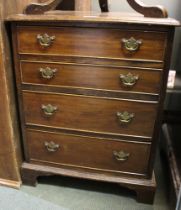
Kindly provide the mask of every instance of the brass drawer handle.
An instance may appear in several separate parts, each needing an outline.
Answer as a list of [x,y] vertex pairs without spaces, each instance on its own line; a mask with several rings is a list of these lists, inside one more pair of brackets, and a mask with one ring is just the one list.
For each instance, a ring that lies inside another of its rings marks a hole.
[[125,75],[121,74],[120,75],[120,79],[123,85],[127,87],[133,87],[137,82],[139,78],[139,75],[134,75],[131,73],[129,73]]
[[43,111],[46,116],[51,116],[58,110],[57,106],[54,106],[50,104],[46,105],[42,105],[41,107]]
[[134,52],[138,51],[142,43],[142,40],[137,40],[133,37],[129,38],[131,39],[126,39],[124,38],[122,39],[123,47],[130,52]]
[[122,124],[126,124],[130,123],[135,116],[135,114],[134,113],[130,113],[126,111],[122,112],[117,112],[117,116],[120,123]]
[[113,154],[116,160],[119,161],[123,162],[127,161],[130,156],[130,155],[131,154],[126,152],[122,150],[120,151],[113,151]]
[[39,43],[43,48],[47,48],[51,46],[51,45],[55,39],[55,36],[49,36],[49,35],[45,33],[45,34],[42,35],[40,34],[37,35],[37,39]]
[[57,71],[57,69],[52,69],[49,67],[45,67],[47,68],[40,68],[39,71],[41,73],[41,77],[44,79],[50,80],[51,79],[55,76],[55,74]]
[[59,149],[60,145],[55,143],[52,141],[50,142],[45,142],[45,146],[48,151],[51,152],[55,152]]

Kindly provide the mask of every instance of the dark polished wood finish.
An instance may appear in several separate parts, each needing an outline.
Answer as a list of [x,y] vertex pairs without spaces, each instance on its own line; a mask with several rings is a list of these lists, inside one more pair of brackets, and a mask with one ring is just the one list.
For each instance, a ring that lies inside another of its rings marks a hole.
[[[161,115],[166,87],[166,82],[169,68],[174,29],[178,22],[168,18],[162,19],[148,18],[107,14],[94,15],[90,13],[70,12],[54,12],[39,16],[11,16],[13,37],[16,81],[22,132],[25,158],[22,168],[22,176],[25,183],[35,184],[37,176],[57,174],[118,183],[136,191],[138,200],[142,202],[153,202],[156,184],[153,176],[153,165],[160,127]],[[124,81],[131,90],[121,86],[122,80],[126,73],[130,73]]]
[[[151,137],[153,132],[156,113],[158,103],[147,103],[135,102],[123,100],[106,98],[102,98],[73,95],[51,94],[48,93],[28,92],[27,91],[23,93],[25,124],[42,125],[47,126],[64,128],[73,130],[77,130],[90,131],[100,133],[107,133],[137,136],[147,137]],[[130,113],[134,113],[135,117],[133,119],[130,123],[121,123],[117,116],[117,112],[123,112],[126,111]],[[51,116],[47,116],[42,110],[42,105],[47,105],[50,104],[57,107],[57,111]],[[146,124],[145,122],[145,115],[149,120]]]
[[[70,28],[62,27],[58,28],[50,27],[25,27],[21,26],[23,27],[18,27],[18,50],[20,54],[38,54],[55,55],[59,54],[61,55],[84,56],[88,57],[94,55],[94,57],[107,58],[125,58],[133,60],[137,59],[148,60],[161,61],[163,60],[165,51],[166,33],[163,33],[142,31],[110,29],[111,30],[95,28]],[[142,40],[142,44],[139,49],[133,52],[126,50],[121,42],[122,39],[129,39],[132,37],[137,40]],[[36,38],[38,34],[42,35],[46,33],[50,36],[54,36],[55,38],[50,47],[44,48],[39,44]]]
[[[142,177],[146,176],[147,167],[149,159],[150,153],[150,143],[130,142],[117,140],[115,139],[113,144],[112,139],[92,138],[94,137],[82,136],[70,135],[63,133],[52,133],[33,130],[27,130],[26,134],[27,138],[28,152],[29,156],[28,158],[31,163],[35,163],[48,165],[56,167],[79,168],[90,169],[94,171],[101,171],[106,173],[115,174],[126,174],[130,175],[134,174]],[[130,154],[128,158],[124,160],[117,160],[113,153],[116,151],[120,151],[122,150]],[[50,142],[52,141],[60,147],[54,152],[49,151],[45,146],[45,142]],[[141,158],[143,157],[138,154],[142,154],[144,156],[144,160]]]
[[[136,92],[140,94],[145,93],[158,94],[160,90],[160,86],[162,70],[158,70],[139,68],[118,67],[103,65],[102,66],[98,65],[78,64],[74,64],[53,62],[49,62],[27,61],[21,61],[21,70],[22,80],[23,84],[30,84],[34,85],[38,84],[43,86],[68,87],[86,88],[89,89],[116,91],[116,92],[123,91],[128,92],[133,94]],[[132,86],[126,86],[120,78],[120,75],[127,76],[130,72],[134,76],[139,76],[138,81]],[[48,68],[56,70],[53,77],[49,79],[43,78],[42,74],[39,70]],[[78,76],[74,78],[74,72]]]
[[[147,17],[143,18],[143,16],[138,14],[130,13],[111,12],[105,13],[96,12],[90,11],[86,12],[76,11],[52,11],[42,15],[29,15],[17,14],[8,16],[6,20],[9,21],[13,21],[16,19],[20,26],[23,25],[23,22],[26,21],[26,26],[32,25],[35,26],[41,23],[42,27],[47,25],[48,22],[52,26],[57,26],[57,22],[61,22],[61,26],[73,26],[75,23],[75,26],[85,26],[90,27],[107,28],[107,24],[109,23],[109,29],[113,28],[120,29],[120,23],[122,23],[121,29],[131,29],[133,30],[138,29],[137,27],[139,24],[139,30],[163,32],[168,31],[164,26],[168,26],[172,27],[176,26],[180,26],[180,22],[176,21],[175,19],[169,18],[160,18],[162,19],[155,18],[151,18]],[[77,24],[80,23],[82,24]],[[149,23],[149,28],[148,26]],[[98,26],[99,23],[99,27]]]

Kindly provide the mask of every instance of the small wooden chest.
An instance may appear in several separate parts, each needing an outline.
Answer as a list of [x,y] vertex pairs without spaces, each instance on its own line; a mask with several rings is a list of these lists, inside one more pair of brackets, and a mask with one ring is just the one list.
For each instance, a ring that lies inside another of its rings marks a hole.
[[163,104],[165,93],[175,26],[179,24],[174,20],[167,18],[163,19],[145,18],[138,16],[127,17],[122,15],[107,15],[102,16],[98,14],[87,15],[79,13],[63,13],[59,15],[37,15],[33,16],[21,15],[14,16],[9,19],[12,23],[12,27],[15,69],[16,83],[24,153],[24,162],[22,166],[22,178],[24,183],[35,184],[37,176],[56,174],[117,183],[135,190],[139,201],[152,202],[155,189],[155,182],[153,172],[153,166],[160,127]]

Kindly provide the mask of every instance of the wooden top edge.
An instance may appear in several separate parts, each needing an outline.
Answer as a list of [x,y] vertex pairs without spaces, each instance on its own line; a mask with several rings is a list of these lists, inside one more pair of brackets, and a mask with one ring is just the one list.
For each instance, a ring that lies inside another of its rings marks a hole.
[[88,12],[68,11],[50,11],[45,14],[41,15],[29,15],[19,14],[11,15],[5,19],[7,20],[5,21],[18,22],[23,22],[21,21],[30,22],[52,22],[50,21],[59,22],[72,22],[76,21],[81,22],[104,23],[128,23],[128,24],[132,23],[137,24],[158,25],[176,26],[180,26],[180,22],[174,19],[170,18],[151,18],[143,17],[143,16],[136,13],[125,13],[111,12],[107,13],[93,12]]

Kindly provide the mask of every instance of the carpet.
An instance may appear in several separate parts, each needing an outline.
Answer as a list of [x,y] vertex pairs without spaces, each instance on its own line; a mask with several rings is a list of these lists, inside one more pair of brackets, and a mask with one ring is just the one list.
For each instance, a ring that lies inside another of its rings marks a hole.
[[13,189],[6,187],[1,187],[0,185],[0,210],[69,210],[67,209],[51,203],[47,201],[42,199],[28,194],[20,191],[20,190]]
[[134,193],[131,192],[127,189],[114,184],[98,182],[78,179],[59,176],[51,177],[40,177],[38,183],[37,187],[32,187],[23,185],[20,190],[31,195],[44,199],[57,205],[63,206],[71,210],[169,210],[168,201],[166,195],[166,190],[167,183],[164,178],[164,174],[161,162],[158,155],[156,162],[156,175],[158,186],[156,193],[155,200],[153,205],[149,205],[136,202]]
[[136,202],[134,193],[131,193],[130,191],[115,184],[97,182],[65,177],[58,176],[52,177],[40,177],[38,183],[37,187],[32,187],[23,185],[20,190],[17,190],[4,187],[0,187],[0,210],[67,210],[65,209],[72,210],[169,210],[166,194],[167,188],[166,190],[167,183],[165,179],[164,172],[160,160],[159,155],[156,161],[156,176],[158,184],[158,188],[156,193],[155,200],[153,205],[149,205],[138,203]]

